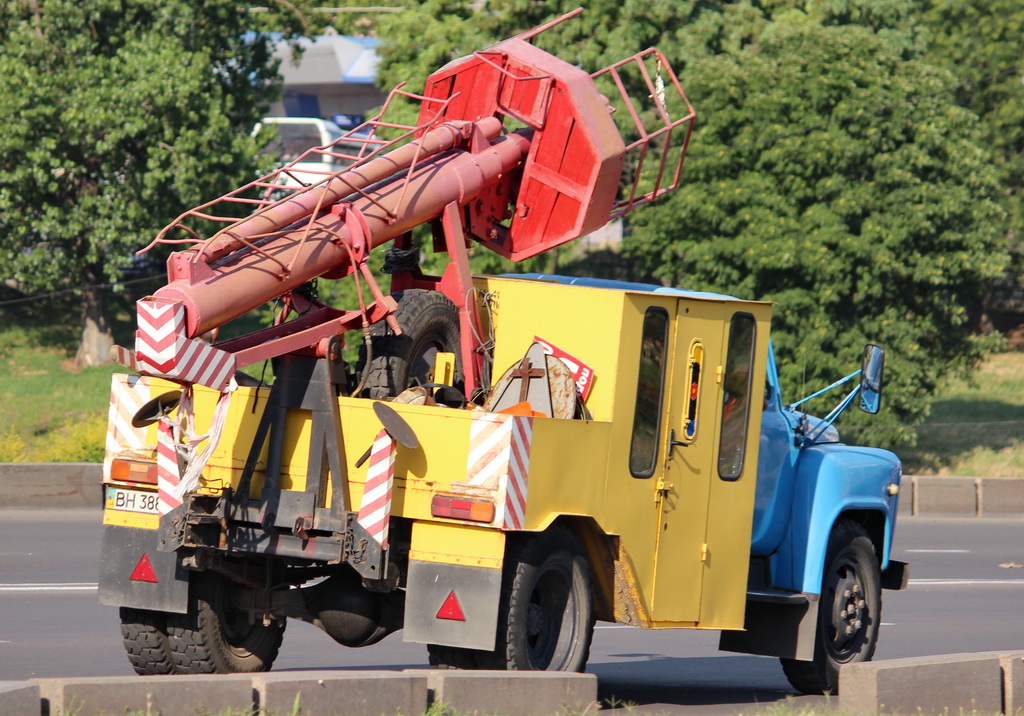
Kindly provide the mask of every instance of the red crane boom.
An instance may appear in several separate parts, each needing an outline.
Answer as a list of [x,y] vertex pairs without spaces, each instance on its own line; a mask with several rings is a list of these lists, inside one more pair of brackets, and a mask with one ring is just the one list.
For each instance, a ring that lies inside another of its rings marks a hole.
[[[391,317],[396,303],[378,288],[366,261],[372,249],[395,239],[404,247],[413,228],[432,222],[442,235],[450,263],[441,279],[396,275],[392,285],[425,285],[443,291],[460,310],[465,391],[470,395],[480,380],[479,327],[474,304],[465,300],[470,283],[466,246],[469,239],[518,262],[598,229],[606,223],[676,187],[694,114],[674,74],[658,50],[646,50],[592,75],[528,43],[540,31],[579,12],[455,61],[429,76],[422,97],[395,88],[380,115],[329,146],[314,148],[287,166],[180,216],[160,233],[153,243],[192,244],[168,259],[168,284],[140,302],[135,354],[121,350],[120,359],[143,372],[226,389],[234,368],[294,351],[326,351],[331,338],[385,318],[401,333]],[[302,316],[215,347],[197,343],[197,337],[280,296]],[[317,277],[338,278],[351,274],[366,281],[374,300],[343,312],[304,298],[295,290]],[[296,165],[321,156],[350,164],[307,187],[296,181]],[[385,121],[389,107],[398,99],[421,102],[418,124],[410,127]],[[644,107],[630,99],[629,86],[646,89],[650,102]],[[222,226],[206,239],[201,238],[211,223]],[[632,182],[624,181],[624,165],[633,171]],[[600,89],[619,98],[614,105]],[[625,110],[618,123],[612,112]],[[382,135],[401,133],[388,141]]]

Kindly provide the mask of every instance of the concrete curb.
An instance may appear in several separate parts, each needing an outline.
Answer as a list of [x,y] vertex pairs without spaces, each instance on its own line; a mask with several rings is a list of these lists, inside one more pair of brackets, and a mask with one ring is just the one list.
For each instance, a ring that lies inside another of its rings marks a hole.
[[903,475],[901,487],[900,515],[908,516],[1012,517],[1024,516],[1024,478],[956,477],[916,476]]
[[[1024,478],[946,477],[903,475],[900,514],[906,516],[1024,517]],[[102,465],[90,463],[0,463],[0,503],[7,507],[28,508],[101,507],[103,496],[101,483]]]
[[217,675],[190,675],[35,679],[29,682],[0,682],[0,716],[47,716],[72,713],[78,716],[96,716],[138,711],[154,716],[187,713],[266,713],[281,716],[295,713],[302,716],[421,716],[432,704],[441,703],[460,716],[549,716],[593,710],[597,697],[597,677],[592,674],[538,672],[409,670],[402,672],[374,671],[328,671]]
[[40,697],[40,691],[38,685],[27,682],[0,681],[0,716],[22,716],[33,713],[33,709],[39,709],[41,704]]
[[[363,671],[333,671],[220,675],[36,679],[29,682],[0,681],[0,716],[48,716],[63,713],[89,716],[137,710],[156,716],[180,713],[261,712],[276,714],[367,716],[420,716],[433,704],[442,704],[461,716],[553,716],[557,714],[589,712],[595,708],[598,684],[596,675],[537,672],[407,670],[403,672]],[[1016,714],[1024,704],[1024,652],[987,652],[910,658],[846,665],[840,672],[839,711],[850,716],[864,716],[891,713],[939,714],[970,713]]]
[[7,507],[59,508],[72,507],[101,507],[103,496],[101,481],[102,477],[102,465],[93,463],[0,463],[0,503]]
[[1016,714],[1024,702],[1024,652],[983,652],[970,654],[956,654],[859,663],[843,666],[840,672],[839,710],[851,716],[865,716],[886,713],[942,714],[973,713]]

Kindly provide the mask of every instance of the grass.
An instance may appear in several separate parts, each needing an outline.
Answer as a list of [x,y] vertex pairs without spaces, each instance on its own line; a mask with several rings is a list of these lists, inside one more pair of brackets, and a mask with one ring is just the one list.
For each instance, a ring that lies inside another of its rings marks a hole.
[[12,462],[31,461],[47,462],[102,461],[111,374],[120,369],[116,365],[76,370],[66,343],[52,339],[50,330],[6,323],[0,331],[0,419],[0,461]]
[[917,428],[918,442],[916,446],[895,449],[904,462],[907,474],[985,477],[1024,477],[1024,352],[1009,352],[992,355],[983,364],[972,382],[951,387],[936,397],[929,419]]

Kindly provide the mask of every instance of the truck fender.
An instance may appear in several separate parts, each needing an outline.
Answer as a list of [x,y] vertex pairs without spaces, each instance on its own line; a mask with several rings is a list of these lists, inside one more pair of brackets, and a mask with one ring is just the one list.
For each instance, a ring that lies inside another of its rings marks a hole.
[[777,553],[771,558],[773,586],[813,595],[820,592],[829,535],[836,520],[845,514],[865,523],[878,552],[880,568],[884,571],[888,567],[892,535],[898,507],[898,497],[889,486],[900,484],[901,468],[899,461],[889,451],[836,444],[822,444],[804,448],[798,462],[792,509],[788,532]]

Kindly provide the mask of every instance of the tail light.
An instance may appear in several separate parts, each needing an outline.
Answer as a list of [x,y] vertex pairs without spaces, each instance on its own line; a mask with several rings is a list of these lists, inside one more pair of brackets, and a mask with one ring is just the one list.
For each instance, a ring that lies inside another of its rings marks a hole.
[[446,495],[434,495],[431,502],[431,516],[438,517],[487,523],[493,522],[495,514],[495,506],[493,502],[482,500],[475,500]]
[[110,471],[110,479],[121,482],[139,483],[156,485],[158,481],[157,474],[157,466],[155,462],[123,459],[114,459],[111,464]]

